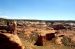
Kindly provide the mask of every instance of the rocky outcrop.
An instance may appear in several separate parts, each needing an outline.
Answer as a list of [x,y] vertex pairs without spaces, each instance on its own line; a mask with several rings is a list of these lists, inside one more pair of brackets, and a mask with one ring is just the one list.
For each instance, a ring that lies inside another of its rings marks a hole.
[[0,33],[0,49],[24,49],[23,45],[22,45],[21,41],[17,35],[16,33],[15,35],[8,33]]

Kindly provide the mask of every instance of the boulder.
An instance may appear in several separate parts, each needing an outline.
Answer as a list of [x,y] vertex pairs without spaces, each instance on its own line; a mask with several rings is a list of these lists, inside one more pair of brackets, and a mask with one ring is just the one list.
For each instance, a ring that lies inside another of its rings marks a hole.
[[0,33],[0,41],[1,45],[0,43],[0,49],[24,49],[24,47],[21,42],[21,41],[17,35],[18,34],[13,35],[15,34],[5,33]]

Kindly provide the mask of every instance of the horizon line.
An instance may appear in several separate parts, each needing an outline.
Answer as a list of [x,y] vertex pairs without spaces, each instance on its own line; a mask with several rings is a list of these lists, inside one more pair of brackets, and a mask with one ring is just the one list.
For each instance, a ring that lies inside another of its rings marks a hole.
[[19,19],[13,18],[15,19],[5,18],[0,18],[1,19],[13,20],[29,20],[40,21],[75,21],[75,20],[49,20],[37,19]]

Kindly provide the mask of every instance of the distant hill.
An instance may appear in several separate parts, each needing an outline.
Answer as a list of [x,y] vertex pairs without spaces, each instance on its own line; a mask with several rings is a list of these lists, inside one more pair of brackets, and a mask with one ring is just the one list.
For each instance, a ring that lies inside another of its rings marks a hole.
[[71,22],[75,23],[75,20],[41,20],[29,19],[10,19],[0,18],[0,22],[2,20],[7,20],[14,21],[12,20],[19,21],[36,21],[34,22],[38,21],[43,22],[41,21],[46,22]]

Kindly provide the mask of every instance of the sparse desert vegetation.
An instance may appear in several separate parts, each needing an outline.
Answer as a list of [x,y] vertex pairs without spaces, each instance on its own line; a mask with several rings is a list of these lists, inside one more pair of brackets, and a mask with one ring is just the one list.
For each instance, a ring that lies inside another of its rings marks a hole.
[[[39,20],[14,20],[4,19],[0,19],[0,34],[4,34],[2,33],[6,34],[6,33],[14,35],[16,34],[17,38],[18,36],[21,42],[22,42],[22,46],[26,48],[24,49],[75,49],[75,21],[53,21]],[[9,30],[7,30],[7,28],[11,29],[12,27],[13,26],[9,27],[8,27],[7,23],[9,20],[10,25],[12,21],[13,23],[15,21],[16,22],[16,26],[14,27],[15,29]],[[13,30],[12,34],[11,32]]]

